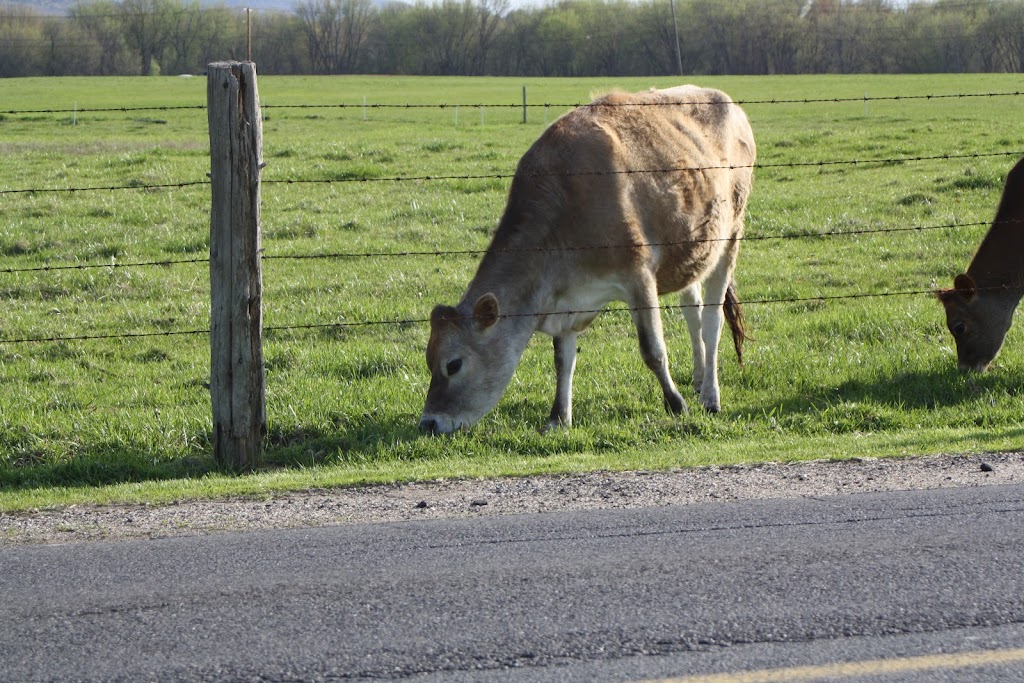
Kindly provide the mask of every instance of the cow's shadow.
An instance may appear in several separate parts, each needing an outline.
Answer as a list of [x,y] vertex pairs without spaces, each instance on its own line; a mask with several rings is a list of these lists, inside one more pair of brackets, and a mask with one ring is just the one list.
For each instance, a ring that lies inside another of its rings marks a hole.
[[974,400],[983,395],[1017,395],[1023,388],[1015,374],[996,370],[985,373],[966,373],[953,368],[924,371],[901,372],[889,377],[867,380],[853,379],[834,386],[823,385],[810,390],[798,391],[782,398],[775,406],[789,414],[810,411],[817,411],[842,403],[869,403],[894,409],[931,410],[957,406]]

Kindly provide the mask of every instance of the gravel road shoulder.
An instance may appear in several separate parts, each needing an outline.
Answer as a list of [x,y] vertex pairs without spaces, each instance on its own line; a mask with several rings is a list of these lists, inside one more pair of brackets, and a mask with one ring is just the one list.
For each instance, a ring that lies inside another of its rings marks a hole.
[[660,471],[600,472],[572,475],[466,480],[447,480],[290,492],[267,496],[179,502],[159,505],[78,506],[0,514],[0,546],[157,538],[233,531],[324,526],[328,525],[587,509],[629,508],[766,498],[783,498],[918,489],[1024,483],[1024,453],[997,454],[759,464]]

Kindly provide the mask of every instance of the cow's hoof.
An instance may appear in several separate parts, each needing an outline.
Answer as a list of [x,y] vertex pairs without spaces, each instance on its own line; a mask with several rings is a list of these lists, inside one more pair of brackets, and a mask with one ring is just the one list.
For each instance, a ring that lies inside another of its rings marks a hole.
[[684,414],[689,414],[688,406],[682,396],[677,393],[670,395],[665,395],[663,403],[666,411],[673,415],[678,416]]
[[563,421],[554,419],[549,421],[538,430],[542,434],[566,430],[571,427],[571,421]]

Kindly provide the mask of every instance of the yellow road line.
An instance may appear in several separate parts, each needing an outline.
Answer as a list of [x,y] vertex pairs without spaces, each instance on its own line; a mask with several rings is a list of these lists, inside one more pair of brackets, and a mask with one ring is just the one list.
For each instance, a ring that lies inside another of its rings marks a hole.
[[955,669],[1020,662],[1024,662],[1024,648],[920,656],[894,659],[883,659],[754,671],[652,680],[645,683],[787,683],[797,681],[811,681],[817,679],[831,679],[941,669]]

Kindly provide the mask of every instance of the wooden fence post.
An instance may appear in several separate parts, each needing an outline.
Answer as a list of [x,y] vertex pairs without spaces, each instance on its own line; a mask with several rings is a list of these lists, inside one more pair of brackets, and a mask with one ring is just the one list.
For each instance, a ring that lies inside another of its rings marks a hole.
[[262,165],[262,123],[253,62],[223,62],[208,64],[208,111],[210,138],[212,198],[210,248],[211,306],[211,393],[213,416],[213,452],[219,466],[237,471],[251,470],[262,463],[266,424],[264,363],[262,349],[262,298],[260,214],[260,176]]

